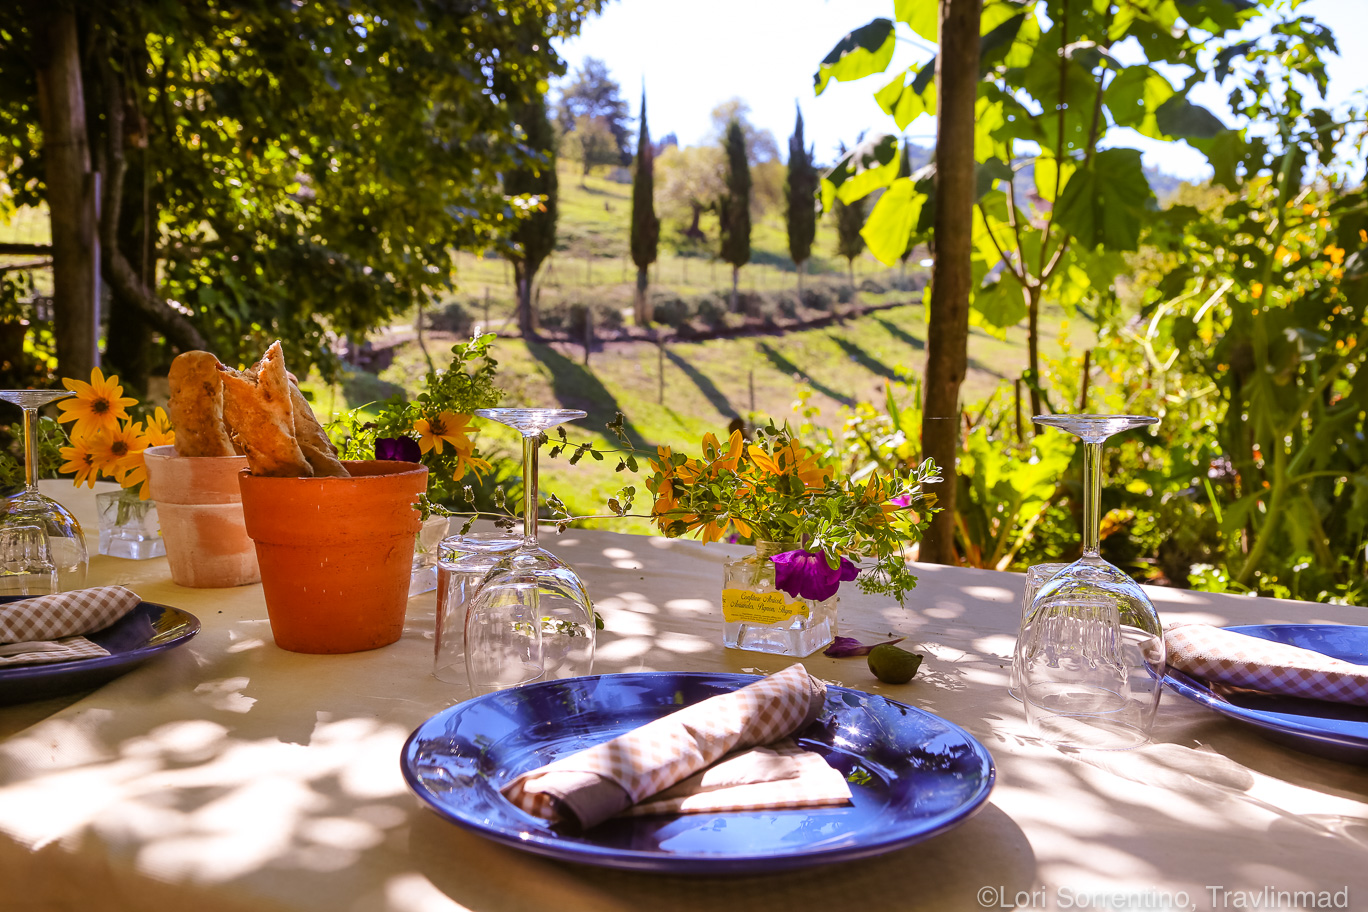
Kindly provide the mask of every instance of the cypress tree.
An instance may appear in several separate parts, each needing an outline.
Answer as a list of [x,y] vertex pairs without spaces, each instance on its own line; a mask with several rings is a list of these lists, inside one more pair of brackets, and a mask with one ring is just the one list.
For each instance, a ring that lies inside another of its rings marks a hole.
[[635,176],[634,174],[630,248],[633,261],[637,267],[637,279],[634,306],[635,323],[639,326],[647,326],[650,321],[646,292],[648,287],[649,266],[657,260],[660,222],[655,213],[653,193],[653,151],[647,124],[646,99],[643,87]]
[[730,300],[730,310],[735,313],[738,308],[738,293],[739,271],[750,260],[750,202],[751,180],[744,131],[738,119],[734,118],[729,122],[723,146],[728,165],[727,190],[719,200],[719,217],[721,232],[721,258],[732,265],[732,288]]
[[813,161],[813,150],[805,145],[802,115],[799,107],[794,132],[789,141],[789,156],[786,189],[788,242],[790,254],[796,268],[800,303],[802,296],[802,279],[806,261],[809,259],[816,229],[816,196],[819,180]]
[[865,199],[861,199],[847,205],[838,199],[833,208],[838,234],[837,253],[847,259],[849,276],[853,286],[853,260],[861,254],[865,248],[865,241],[860,233],[865,221]]
[[541,198],[539,206],[517,222],[511,233],[513,244],[504,254],[514,268],[519,330],[524,338],[535,337],[536,318],[532,303],[532,285],[538,269],[555,248],[558,187],[555,156],[555,134],[548,116],[545,98],[538,97],[528,105],[521,120],[526,136],[527,153],[522,164],[505,176],[504,187],[509,195],[534,194]]

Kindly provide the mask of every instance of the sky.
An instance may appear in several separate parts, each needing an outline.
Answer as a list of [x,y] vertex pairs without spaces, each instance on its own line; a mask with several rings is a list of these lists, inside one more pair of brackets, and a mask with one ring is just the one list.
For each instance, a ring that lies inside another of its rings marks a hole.
[[[559,51],[573,70],[587,55],[605,60],[635,115],[643,82],[647,91],[649,126],[654,139],[673,132],[684,146],[712,141],[710,113],[716,105],[736,96],[750,104],[752,122],[772,132],[785,156],[795,120],[795,103],[801,105],[808,142],[815,144],[818,162],[831,164],[841,141],[850,146],[863,130],[897,131],[892,120],[871,97],[891,76],[877,75],[849,83],[830,83],[821,96],[813,96],[813,75],[820,61],[845,34],[879,16],[891,16],[892,0],[692,0],[684,4],[655,0],[609,0],[601,15],[590,21],[579,36],[560,43]],[[1331,104],[1341,104],[1368,87],[1368,0],[1307,0],[1297,12],[1314,16],[1334,31],[1342,54],[1328,59]],[[1142,148],[1146,165],[1186,179],[1200,179],[1211,174],[1203,156],[1183,143],[1156,143],[1129,131],[1115,131],[1110,143]],[[1223,100],[1226,93],[1206,83],[1195,90],[1191,100],[1205,105],[1230,126],[1237,124]],[[930,57],[931,51],[908,40],[899,43],[888,73]],[[934,144],[934,122],[925,116],[912,123],[904,135],[924,147]],[[915,38],[904,26],[898,35]]]

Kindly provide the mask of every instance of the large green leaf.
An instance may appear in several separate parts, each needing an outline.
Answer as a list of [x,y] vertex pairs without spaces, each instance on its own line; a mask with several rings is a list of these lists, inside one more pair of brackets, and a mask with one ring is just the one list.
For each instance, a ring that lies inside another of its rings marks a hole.
[[1140,151],[1133,149],[1105,149],[1095,155],[1090,165],[1075,172],[1061,193],[1054,216],[1056,223],[1065,229],[1084,247],[1089,249],[1101,245],[1117,250],[1137,250],[1141,222],[1147,209],[1155,203],[1154,196],[1143,170]]
[[870,252],[883,264],[892,265],[902,257],[918,224],[927,196],[916,189],[916,181],[908,176],[896,180],[880,197],[866,221],[861,233]]
[[894,15],[896,20],[907,23],[917,35],[934,44],[938,44],[939,12],[939,0],[894,0]]
[[837,198],[848,204],[865,196],[879,187],[886,187],[897,178],[900,165],[897,136],[877,132],[867,137],[842,157],[822,179],[821,189],[822,209],[827,212]]
[[1015,279],[1000,273],[997,278],[984,287],[977,290],[973,297],[972,306],[989,325],[1004,328],[1014,326],[1027,316],[1028,310],[1023,289]]
[[[883,110],[894,117],[895,122],[900,130],[906,129],[910,123],[923,113],[935,115],[935,93],[928,90],[930,79],[922,80],[923,67],[913,66],[896,77],[875,94],[875,99]],[[913,83],[924,82],[928,83],[927,88],[919,92],[906,83],[909,75],[913,76]]]
[[1157,122],[1156,111],[1175,94],[1173,88],[1166,78],[1147,65],[1138,65],[1125,68],[1114,77],[1104,92],[1103,100],[1117,125],[1131,127],[1149,138],[1163,138],[1164,134]]
[[997,181],[1011,181],[1013,177],[1012,168],[999,158],[989,157],[983,162],[976,164],[975,171],[976,184],[975,197],[976,202],[982,199],[987,193],[995,188]]
[[1066,186],[1077,168],[1076,162],[1067,158],[1062,161],[1057,160],[1053,155],[1047,153],[1036,157],[1033,166],[1035,183],[1038,195],[1047,202],[1054,202],[1059,186]]
[[891,59],[895,42],[894,26],[891,20],[878,17],[866,25],[852,31],[842,38],[821,62],[818,71],[814,76],[815,92],[820,95],[830,80],[847,81],[861,78],[884,70]]
[[1219,119],[1204,107],[1190,103],[1182,95],[1175,95],[1159,106],[1155,113],[1156,126],[1166,137],[1211,139],[1227,129]]
[[1232,190],[1238,189],[1240,181],[1237,171],[1237,167],[1244,157],[1245,143],[1239,131],[1231,130],[1224,130],[1209,139],[1194,139],[1189,142],[1204,153],[1213,168],[1213,182]]

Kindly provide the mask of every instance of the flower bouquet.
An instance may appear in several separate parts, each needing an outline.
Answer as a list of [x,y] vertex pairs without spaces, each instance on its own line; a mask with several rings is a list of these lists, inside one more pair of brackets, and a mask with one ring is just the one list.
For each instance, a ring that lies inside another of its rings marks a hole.
[[117,375],[106,377],[99,368],[93,368],[89,382],[64,377],[63,385],[77,395],[59,402],[59,424],[72,424],[65,444],[59,450],[62,462],[57,471],[74,475],[74,484],[93,487],[98,477],[116,481],[123,490],[96,495],[100,526],[99,553],[119,557],[143,559],[164,555],[165,551],[156,513],[156,504],[150,501],[144,452],[150,447],[174,443],[174,432],[165,411],[159,406],[137,421],[128,409],[138,407],[137,399],[125,397]]
[[[837,593],[842,582],[857,581],[862,591],[902,598],[917,582],[906,563],[906,546],[920,539],[932,497],[923,493],[923,486],[938,480],[936,465],[927,459],[907,477],[875,472],[860,478],[846,477],[800,444],[787,427],[759,427],[752,443],[736,430],[724,446],[711,433],[703,438],[699,459],[659,447],[645,484],[655,499],[651,514],[663,534],[671,538],[694,533],[705,542],[745,539],[755,544],[755,554],[725,564],[722,603],[726,646],[789,655],[808,655],[830,642],[836,633]],[[862,560],[873,564],[862,572],[855,562]]]

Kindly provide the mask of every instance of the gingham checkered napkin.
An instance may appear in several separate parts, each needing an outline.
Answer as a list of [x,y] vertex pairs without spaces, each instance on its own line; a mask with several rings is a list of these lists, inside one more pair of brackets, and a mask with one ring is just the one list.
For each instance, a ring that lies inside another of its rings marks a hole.
[[79,635],[104,629],[125,615],[140,603],[139,597],[128,589],[116,586],[85,589],[36,597],[0,605],[0,665],[43,664],[105,655],[109,652]]
[[1276,694],[1347,704],[1368,705],[1368,666],[1345,662],[1314,651],[1262,639],[1207,625],[1194,624],[1170,628],[1165,632],[1169,666],[1212,683]]
[[602,744],[586,749],[521,776],[505,787],[502,794],[522,810],[555,823],[573,821],[588,828],[706,768],[733,751],[784,739],[814,721],[825,700],[825,685],[811,677],[800,663],[731,693],[722,694],[680,710]]
[[682,813],[710,813],[730,811],[844,805],[852,799],[847,780],[819,754],[805,750],[786,739],[765,747],[757,747],[732,754],[705,770],[690,777],[623,811],[620,816],[641,816]]

